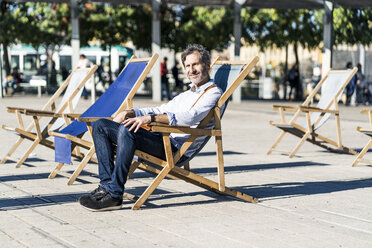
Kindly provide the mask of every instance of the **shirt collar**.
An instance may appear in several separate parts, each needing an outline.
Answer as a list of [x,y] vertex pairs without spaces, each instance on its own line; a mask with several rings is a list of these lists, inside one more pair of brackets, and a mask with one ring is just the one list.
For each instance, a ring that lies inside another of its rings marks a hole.
[[199,87],[195,87],[197,86],[193,83],[190,84],[190,90],[193,92],[197,92],[204,91],[205,89],[215,83],[214,82],[211,78],[211,80]]

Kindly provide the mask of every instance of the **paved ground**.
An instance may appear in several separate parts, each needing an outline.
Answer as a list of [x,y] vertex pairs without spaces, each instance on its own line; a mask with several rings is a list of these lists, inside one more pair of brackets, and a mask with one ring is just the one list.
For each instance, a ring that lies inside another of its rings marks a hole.
[[[94,213],[81,208],[76,201],[78,196],[95,188],[98,182],[96,164],[89,165],[80,179],[71,186],[66,186],[67,178],[46,179],[54,164],[54,152],[40,146],[19,170],[10,162],[0,166],[0,247],[256,247],[260,248],[299,247],[303,248],[322,247],[372,247],[372,169],[367,164],[352,168],[353,156],[326,152],[310,144],[305,144],[293,160],[279,153],[267,156],[266,152],[280,131],[268,124],[268,120],[279,120],[279,116],[270,108],[274,102],[260,101],[244,101],[241,105],[230,104],[223,121],[224,144],[227,185],[259,198],[259,204],[252,204],[217,195],[181,181],[165,180],[155,192],[148,204],[138,211],[131,211],[132,202],[125,200],[121,210],[108,212]],[[368,126],[367,116],[359,114],[360,107],[355,108],[341,106],[342,130],[344,144],[359,149],[369,140],[355,130],[357,125]],[[1,124],[16,125],[16,118],[6,112],[5,106],[23,106],[40,108],[48,97],[37,98],[33,96],[15,96],[11,98],[0,99]],[[191,164],[193,170],[209,178],[216,178],[214,143],[210,142],[202,153]],[[154,178],[143,172],[137,172],[127,185],[127,193],[139,194]],[[4,156],[17,137],[1,129],[0,134],[0,157]],[[334,120],[330,120],[320,131],[334,137]],[[288,136],[282,144],[283,149],[292,147],[299,139]],[[155,104],[147,99],[135,99],[136,107]],[[79,108],[83,111],[90,103],[83,99]],[[14,156],[19,157],[29,144],[25,144]],[[70,171],[75,169],[73,164],[65,169]]]

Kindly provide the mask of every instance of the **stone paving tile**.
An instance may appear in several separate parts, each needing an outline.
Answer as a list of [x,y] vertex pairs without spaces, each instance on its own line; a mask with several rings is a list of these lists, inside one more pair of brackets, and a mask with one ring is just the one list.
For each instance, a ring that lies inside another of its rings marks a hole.
[[[293,159],[276,152],[267,157],[266,153],[275,138],[281,132],[268,124],[268,120],[279,120],[279,115],[270,109],[274,102],[258,101],[245,101],[239,105],[231,103],[223,119],[225,173],[227,185],[260,198],[260,204],[250,204],[229,197],[219,196],[182,181],[164,180],[151,198],[148,205],[138,211],[130,210],[133,203],[126,199],[121,210],[102,213],[94,213],[81,208],[75,200],[81,195],[94,189],[99,182],[96,164],[89,164],[78,181],[67,187],[67,179],[59,176],[52,180],[46,178],[55,164],[52,150],[38,146],[28,163],[17,170],[13,161],[0,166],[0,247],[56,247],[66,245],[73,247],[260,247],[299,247],[303,248],[324,247],[372,247],[372,214],[371,207],[372,179],[369,165],[351,166],[354,156],[326,152],[310,144],[305,144]],[[353,148],[361,148],[368,139],[354,130],[357,125],[368,126],[368,119],[359,114],[359,108],[347,108],[340,105],[343,142]],[[215,145],[212,140],[191,164],[192,170],[209,178],[217,179]],[[16,106],[29,101],[35,109],[42,105],[45,98],[37,99],[25,97],[0,99],[0,113],[2,124],[15,125],[15,117],[8,114],[3,106],[8,105]],[[143,172],[136,172],[126,186],[127,192],[140,195],[155,177]],[[5,144],[10,144],[16,140],[16,136],[0,130],[0,157],[7,152]],[[289,135],[281,145],[281,149],[291,149],[299,140]],[[333,118],[322,129],[322,133],[331,133],[334,129]],[[138,106],[154,105],[151,100],[138,99]],[[73,171],[79,161],[74,161],[74,165],[63,167],[67,171]],[[88,106],[89,102],[82,102],[79,107],[83,110]],[[15,157],[22,156],[22,150],[15,153]],[[39,232],[45,232],[50,238],[44,236]]]

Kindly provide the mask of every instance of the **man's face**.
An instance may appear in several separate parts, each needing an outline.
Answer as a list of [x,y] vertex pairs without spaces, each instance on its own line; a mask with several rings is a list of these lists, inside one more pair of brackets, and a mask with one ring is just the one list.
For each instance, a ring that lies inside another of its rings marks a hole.
[[199,52],[196,51],[186,56],[184,63],[186,74],[190,81],[196,85],[197,86],[199,86],[203,84],[208,80],[209,80],[209,75],[207,70],[207,66],[202,63]]

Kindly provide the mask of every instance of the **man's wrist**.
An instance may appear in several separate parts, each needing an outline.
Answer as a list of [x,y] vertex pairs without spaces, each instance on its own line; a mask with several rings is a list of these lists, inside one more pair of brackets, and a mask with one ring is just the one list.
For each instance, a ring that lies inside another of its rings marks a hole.
[[155,122],[155,114],[150,114],[150,122]]

